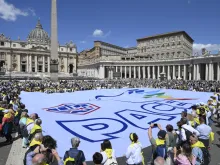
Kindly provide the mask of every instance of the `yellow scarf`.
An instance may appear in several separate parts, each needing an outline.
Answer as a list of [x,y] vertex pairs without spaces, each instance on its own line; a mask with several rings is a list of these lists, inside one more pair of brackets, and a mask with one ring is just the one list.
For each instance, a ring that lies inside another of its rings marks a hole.
[[104,151],[109,159],[110,158],[112,157],[112,149],[107,149]]
[[201,141],[197,141],[195,144],[191,145],[192,148],[197,147],[201,148],[205,147],[203,143]]
[[157,139],[156,138],[156,143],[157,147],[159,145],[164,145],[165,144],[165,140]]
[[32,147],[30,146],[39,145],[43,143],[39,141],[37,141],[34,139],[33,139],[30,144],[29,146]]
[[194,120],[194,122],[198,124],[199,125],[200,124],[199,117],[195,117]]

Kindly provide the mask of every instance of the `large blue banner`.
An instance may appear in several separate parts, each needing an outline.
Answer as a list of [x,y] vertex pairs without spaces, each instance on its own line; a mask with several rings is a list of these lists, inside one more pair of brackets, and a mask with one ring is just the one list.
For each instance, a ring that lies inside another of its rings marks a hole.
[[[130,144],[129,135],[132,132],[137,133],[140,141],[145,148],[150,145],[147,135],[147,130],[151,123],[160,123],[164,128],[168,124],[175,126],[180,117],[180,113],[183,111],[189,111],[193,103],[206,102],[213,93],[205,93],[186,91],[174,90],[139,88],[141,89],[106,89],[87,91],[79,91],[72,93],[62,93],[48,94],[35,92],[35,93],[22,92],[21,95],[22,100],[26,105],[30,113],[38,113],[43,121],[42,127],[43,127],[44,134],[49,134],[57,140],[58,144],[58,151],[61,157],[71,146],[70,139],[75,136],[78,136],[81,140],[80,146],[79,148],[84,151],[87,160],[91,160],[94,153],[100,151],[100,143],[105,139],[111,140],[114,149],[115,149],[117,157],[124,155],[129,144]],[[153,134],[155,138],[158,131],[157,129],[153,129]]]

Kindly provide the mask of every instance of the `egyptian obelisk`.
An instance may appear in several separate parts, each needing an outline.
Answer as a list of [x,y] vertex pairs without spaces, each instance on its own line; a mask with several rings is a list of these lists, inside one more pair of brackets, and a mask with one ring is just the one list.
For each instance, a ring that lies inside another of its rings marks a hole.
[[58,41],[57,18],[57,0],[50,0],[52,1],[51,10],[51,51],[50,70],[50,75],[51,81],[58,81],[58,67],[59,63],[58,52]]

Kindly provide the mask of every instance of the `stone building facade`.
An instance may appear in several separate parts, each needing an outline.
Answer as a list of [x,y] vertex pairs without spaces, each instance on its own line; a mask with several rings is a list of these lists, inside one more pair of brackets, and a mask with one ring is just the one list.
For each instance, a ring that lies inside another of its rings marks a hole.
[[[14,41],[2,34],[0,34],[0,66],[2,72],[3,70],[6,74],[11,74],[11,76],[37,76],[50,77],[50,38],[47,32],[43,28],[39,19],[36,26],[29,34],[26,41],[21,41],[18,37],[18,40]],[[70,42],[65,45],[58,45],[59,59],[59,76],[68,76],[73,74],[77,72],[77,46],[72,42]]]
[[[137,39],[137,47],[127,48],[118,47],[118,46],[99,41],[95,41],[94,47],[90,50],[82,51],[84,52],[79,54],[78,75],[91,77],[112,79],[117,77],[122,79],[131,78],[137,78],[141,79],[144,78],[159,79],[162,75],[168,79],[200,80],[220,80],[220,52],[217,54],[211,54],[204,50],[201,56],[193,56],[193,44],[194,40],[184,31],[176,31],[178,32],[173,32]],[[90,55],[92,51],[97,51],[94,55]]]

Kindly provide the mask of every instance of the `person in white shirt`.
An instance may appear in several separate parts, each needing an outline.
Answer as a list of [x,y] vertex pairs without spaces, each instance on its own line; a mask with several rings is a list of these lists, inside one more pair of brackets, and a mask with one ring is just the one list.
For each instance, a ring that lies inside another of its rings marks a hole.
[[131,144],[127,149],[126,155],[125,155],[127,159],[126,161],[127,165],[141,165],[142,161],[143,161],[142,150],[142,146],[140,142],[138,141],[138,137],[136,133],[131,133],[129,137],[132,143]]
[[200,117],[199,119],[200,123],[200,125],[198,125],[196,129],[200,134],[198,137],[199,139],[199,141],[203,142],[203,143],[207,149],[209,146],[209,138],[211,131],[212,133],[212,128],[209,126],[205,124],[205,122],[204,118]]
[[183,117],[180,121],[180,128],[181,126],[180,133],[180,140],[183,142],[188,140],[186,134],[186,130],[190,131],[191,133],[197,135],[195,136],[199,136],[200,135],[199,131],[198,131],[191,126],[192,125],[187,125],[187,120],[184,118]]
[[112,158],[116,160],[115,152],[113,148],[112,150],[112,146],[110,141],[108,140],[104,140],[102,144],[101,142],[101,153],[103,158],[102,163],[103,164],[105,164],[109,158]]

